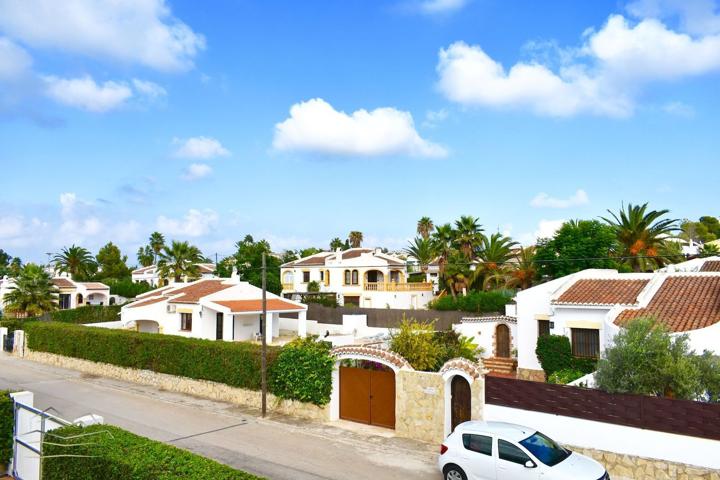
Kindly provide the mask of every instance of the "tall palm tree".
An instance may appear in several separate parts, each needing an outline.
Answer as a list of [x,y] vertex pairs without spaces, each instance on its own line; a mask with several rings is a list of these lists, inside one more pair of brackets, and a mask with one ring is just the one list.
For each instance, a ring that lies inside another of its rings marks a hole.
[[475,249],[479,244],[483,237],[482,233],[483,231],[478,218],[470,216],[461,216],[455,223],[455,241],[461,251],[467,259],[472,259]]
[[199,277],[199,268],[197,264],[203,262],[204,258],[200,250],[187,242],[172,241],[171,246],[165,246],[159,255],[158,270],[160,276],[164,278],[173,277],[175,282],[181,282],[184,277],[191,278],[195,278]]
[[423,216],[417,223],[417,232],[423,239],[427,240],[434,228],[433,221],[428,216]]
[[618,214],[608,210],[612,218],[602,217],[615,231],[622,250],[622,255],[635,272],[645,271],[665,264],[665,260],[657,255],[668,237],[672,237],[679,229],[677,219],[666,219],[660,218],[669,213],[669,209],[648,211],[648,203],[641,205],[628,204],[626,209],[624,204]]
[[431,237],[432,246],[435,254],[438,258],[439,273],[442,277],[449,258],[453,250],[453,239],[456,236],[450,223],[436,227]]
[[20,317],[34,317],[58,309],[57,297],[58,291],[52,282],[50,275],[40,265],[26,264],[14,279],[14,287],[6,294],[4,299],[6,311]]
[[348,239],[349,243],[352,248],[359,248],[362,244],[363,240],[363,236],[362,232],[358,231],[351,231],[348,237]]
[[448,260],[448,262],[444,272],[444,281],[454,299],[457,295],[457,294],[467,290],[470,286],[472,272],[470,270],[465,257],[463,254],[456,250],[454,250]]
[[507,287],[517,287],[524,290],[531,287],[534,279],[537,273],[535,262],[535,247],[531,246],[529,247],[521,247],[516,256],[517,263],[512,268],[510,279],[506,284]]
[[345,245],[345,244],[339,237],[335,237],[330,241],[330,245],[329,245],[331,250],[334,251],[338,249],[344,249]]
[[[482,236],[478,250],[478,258],[482,263],[479,264],[473,273],[472,284],[482,280],[483,288],[490,286],[488,279],[492,278],[496,281],[504,276],[509,270],[508,262],[514,257],[513,248],[518,245],[509,237],[505,236],[500,233],[494,233],[490,237]],[[495,273],[501,273],[496,277]]]
[[139,247],[137,254],[138,261],[142,267],[146,267],[154,264],[155,259],[155,255],[152,249],[149,245],[143,247]]
[[69,273],[72,279],[80,275],[86,275],[92,272],[96,265],[95,257],[85,248],[73,244],[71,247],[66,247],[61,250],[61,253],[57,254],[53,257],[57,270],[63,273]]
[[407,248],[404,249],[404,252],[413,257],[418,261],[422,272],[426,273],[428,269],[428,265],[434,260],[436,255],[431,240],[422,237],[418,237],[409,243]]
[[149,245],[152,250],[154,254],[154,263],[157,263],[159,254],[162,252],[165,245],[165,238],[161,233],[156,231],[151,234],[149,238]]

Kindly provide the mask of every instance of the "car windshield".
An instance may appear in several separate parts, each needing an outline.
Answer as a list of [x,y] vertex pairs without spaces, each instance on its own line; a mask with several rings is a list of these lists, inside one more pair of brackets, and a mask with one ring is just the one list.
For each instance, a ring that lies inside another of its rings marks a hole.
[[533,454],[541,462],[549,466],[554,466],[561,462],[570,456],[571,452],[564,448],[548,437],[537,431],[535,434],[521,441],[520,444]]

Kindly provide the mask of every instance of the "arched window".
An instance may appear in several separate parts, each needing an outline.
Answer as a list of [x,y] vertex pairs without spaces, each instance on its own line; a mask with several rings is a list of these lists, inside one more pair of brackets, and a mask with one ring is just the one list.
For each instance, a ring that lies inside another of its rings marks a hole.
[[353,270],[352,273],[352,284],[354,285],[358,285],[359,283],[359,274],[358,270]]
[[350,270],[345,270],[344,273],[344,284],[346,285],[350,285],[351,283],[351,274]]
[[291,284],[294,283],[294,279],[293,272],[289,271],[286,271],[284,274],[283,279],[283,283],[287,284]]

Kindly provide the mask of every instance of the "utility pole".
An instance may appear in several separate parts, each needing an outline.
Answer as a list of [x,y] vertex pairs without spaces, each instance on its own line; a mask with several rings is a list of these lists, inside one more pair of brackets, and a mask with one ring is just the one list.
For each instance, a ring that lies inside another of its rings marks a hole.
[[262,306],[261,329],[262,338],[261,355],[261,378],[262,400],[262,417],[266,417],[267,401],[267,347],[266,330],[267,324],[266,319],[267,311],[266,288],[266,254],[262,253]]

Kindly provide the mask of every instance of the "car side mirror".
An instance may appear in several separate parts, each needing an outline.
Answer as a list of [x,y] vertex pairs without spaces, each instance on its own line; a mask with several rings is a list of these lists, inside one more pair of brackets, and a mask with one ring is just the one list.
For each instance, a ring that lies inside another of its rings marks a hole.
[[536,468],[536,464],[533,461],[529,460],[525,462],[524,466],[527,468]]

